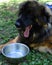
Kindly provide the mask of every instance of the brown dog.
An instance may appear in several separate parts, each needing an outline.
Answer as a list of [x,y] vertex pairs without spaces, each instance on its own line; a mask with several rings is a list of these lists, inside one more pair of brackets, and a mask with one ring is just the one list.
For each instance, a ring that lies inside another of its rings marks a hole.
[[33,48],[42,52],[48,52],[52,54],[52,30],[51,23],[52,19],[51,21],[52,16],[51,18],[52,14],[52,13],[50,9],[43,5],[42,5],[35,1],[27,1],[23,3],[22,3],[19,8],[19,12],[18,17],[20,18],[17,19],[16,24],[15,24],[18,29],[19,33],[19,36],[18,36],[14,39],[5,44],[1,45],[0,44],[0,48],[1,48],[6,45],[10,43],[21,42],[27,45],[32,48]]

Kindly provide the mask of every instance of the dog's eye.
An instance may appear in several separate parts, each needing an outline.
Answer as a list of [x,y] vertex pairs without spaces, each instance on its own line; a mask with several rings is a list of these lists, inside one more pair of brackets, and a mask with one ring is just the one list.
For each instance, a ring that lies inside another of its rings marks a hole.
[[40,21],[39,23],[38,18],[36,18],[36,22],[40,25]]
[[44,26],[47,22],[46,23],[46,18],[44,16],[43,18],[39,16],[39,17],[36,18],[36,23],[37,21],[38,25],[40,25]]

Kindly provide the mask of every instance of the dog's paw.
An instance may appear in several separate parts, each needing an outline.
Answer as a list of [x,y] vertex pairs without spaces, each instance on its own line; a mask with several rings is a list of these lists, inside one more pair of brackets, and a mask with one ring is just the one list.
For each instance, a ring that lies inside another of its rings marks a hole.
[[45,46],[40,46],[38,49],[38,51],[42,52],[47,53],[47,47]]
[[46,53],[48,52],[48,53],[52,54],[52,49],[45,46],[40,46],[38,49],[38,51]]
[[47,47],[47,51],[51,54],[52,54],[52,49],[48,48]]

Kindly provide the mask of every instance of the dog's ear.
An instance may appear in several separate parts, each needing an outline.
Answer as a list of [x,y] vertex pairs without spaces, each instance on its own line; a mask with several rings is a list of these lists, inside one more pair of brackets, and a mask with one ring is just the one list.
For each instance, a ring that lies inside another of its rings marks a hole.
[[50,8],[47,6],[45,6],[46,13],[47,11],[51,17],[52,16],[52,12]]
[[46,6],[45,7],[46,12],[48,12],[49,16],[50,16],[49,21],[52,25],[52,13],[51,9]]
[[50,18],[52,15],[52,11],[46,6],[40,5],[41,11],[41,15],[45,16],[45,17],[47,21],[48,24],[50,22]]

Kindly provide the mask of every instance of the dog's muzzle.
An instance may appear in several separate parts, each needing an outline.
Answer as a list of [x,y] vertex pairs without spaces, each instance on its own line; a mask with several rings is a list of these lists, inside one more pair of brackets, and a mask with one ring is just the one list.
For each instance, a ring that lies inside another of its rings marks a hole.
[[24,27],[22,28],[27,27],[31,25],[32,25],[32,20],[29,18],[25,16],[20,16],[17,20],[15,24],[17,28],[21,28]]
[[23,32],[24,37],[27,37],[25,38],[29,37],[30,31],[32,27],[31,24],[32,26],[32,22],[29,18],[25,17],[22,17],[18,19],[15,24],[18,29],[19,31],[19,29],[23,31],[24,33]]

